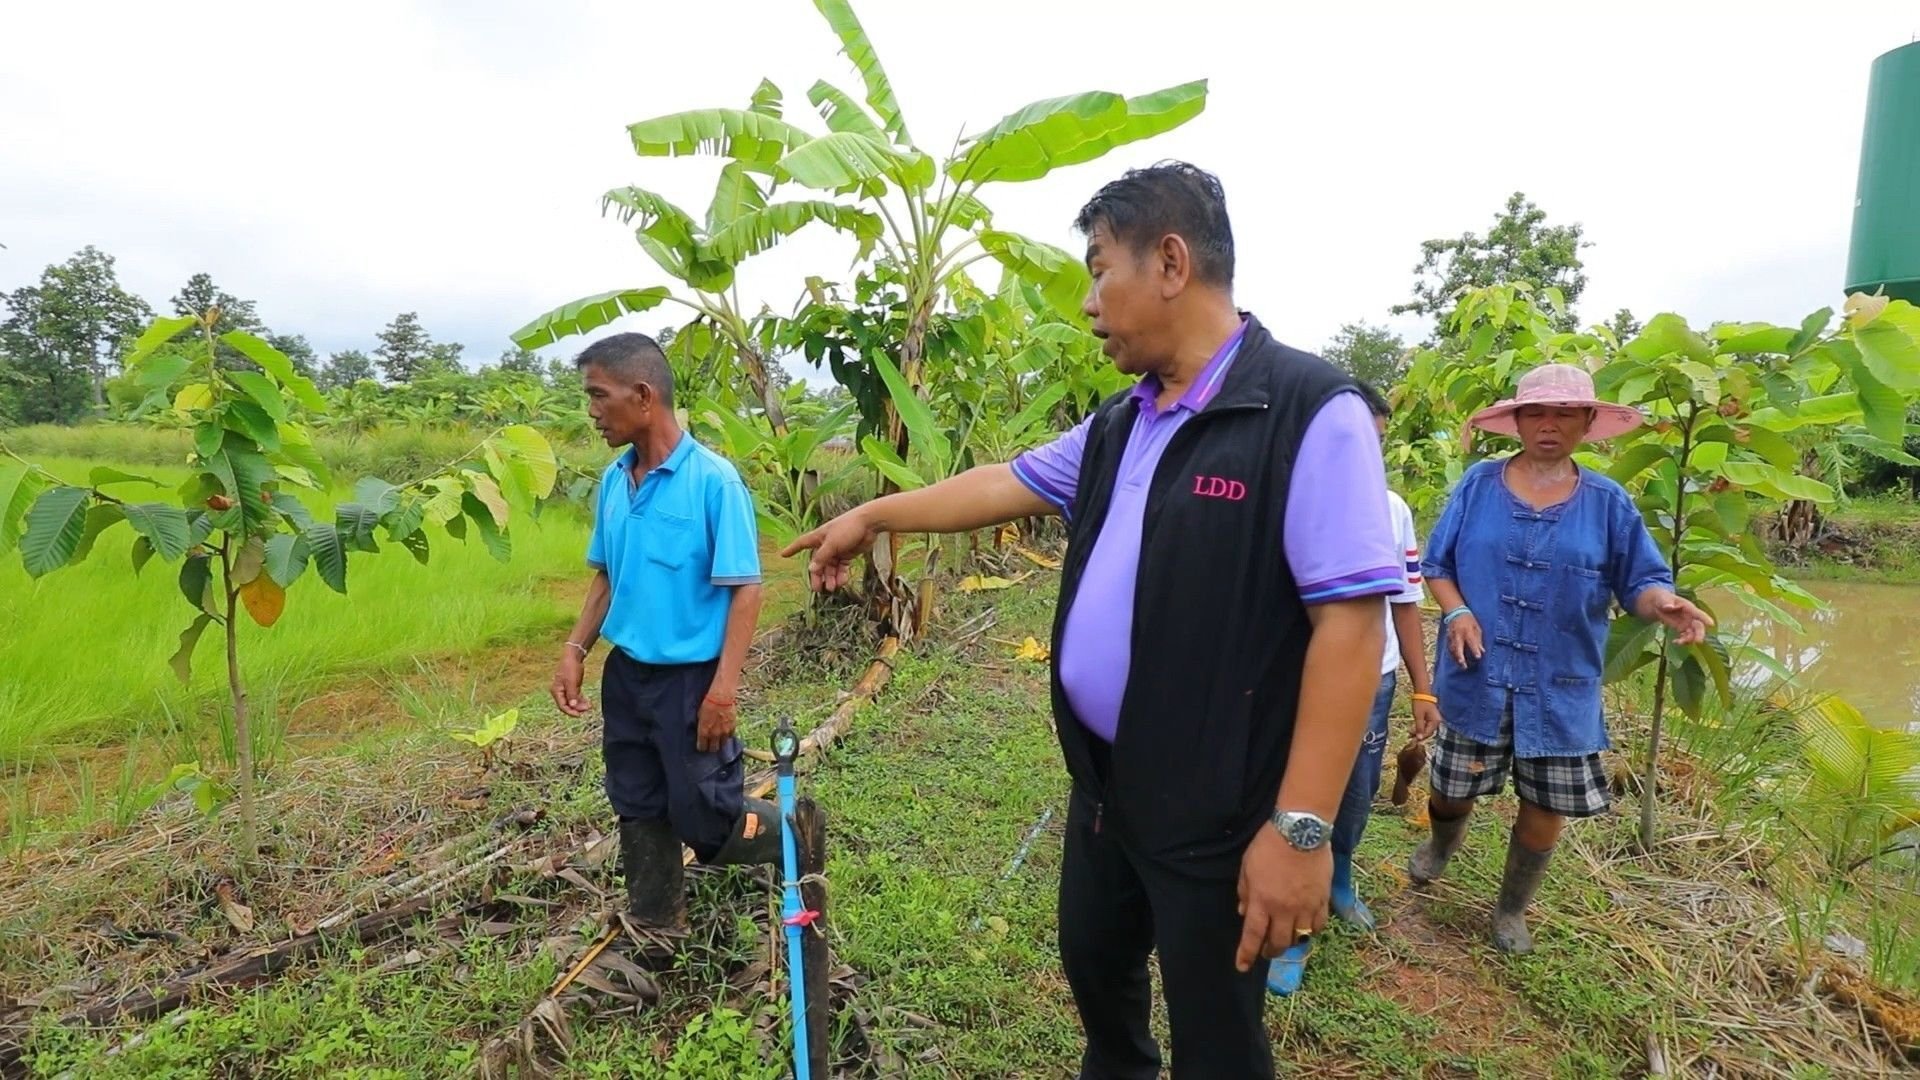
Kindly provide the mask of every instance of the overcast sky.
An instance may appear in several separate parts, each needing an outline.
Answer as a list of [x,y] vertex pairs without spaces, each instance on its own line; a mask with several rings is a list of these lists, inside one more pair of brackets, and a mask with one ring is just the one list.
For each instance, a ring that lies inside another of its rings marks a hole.
[[[1207,112],[1177,132],[1031,183],[988,188],[998,223],[1079,251],[1068,225],[1081,201],[1126,166],[1179,156],[1218,173],[1226,186],[1240,255],[1236,297],[1291,343],[1317,349],[1347,320],[1388,321],[1387,307],[1406,298],[1421,239],[1485,228],[1509,192],[1522,189],[1557,221],[1586,226],[1589,322],[1625,305],[1637,314],[1792,321],[1840,296],[1870,61],[1920,32],[1920,5],[1900,4],[1613,3],[1589,16],[1552,16],[1544,4],[1374,4],[1310,15],[1242,0],[1163,3],[972,0],[965,4],[865,0],[858,9],[894,81],[912,132],[935,152],[1031,100],[1095,88],[1134,94],[1203,76],[1212,81]],[[530,316],[587,293],[664,281],[597,199],[607,187],[638,182],[703,211],[717,164],[634,158],[623,125],[688,107],[742,106],[763,74],[785,89],[790,117],[815,128],[804,95],[816,77],[859,92],[836,40],[806,0],[709,0],[705,3],[468,0],[307,3],[9,3],[0,14],[0,290],[24,284],[87,243],[116,255],[122,282],[160,309],[190,274],[205,270],[279,332],[303,332],[321,352],[372,347],[374,333],[398,311],[416,310],[435,339],[465,342],[469,360],[492,359]],[[824,235],[762,256],[742,279],[749,296],[788,310],[806,273],[845,278],[851,247]],[[625,327],[653,331],[675,316],[654,311]]]

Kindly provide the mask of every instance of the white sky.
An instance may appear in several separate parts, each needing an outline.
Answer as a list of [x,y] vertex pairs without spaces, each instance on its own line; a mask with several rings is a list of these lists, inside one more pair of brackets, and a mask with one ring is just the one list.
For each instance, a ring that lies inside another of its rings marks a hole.
[[[859,6],[918,140],[935,152],[1033,99],[1097,88],[1132,94],[1203,76],[1212,79],[1208,111],[1179,131],[1030,184],[989,187],[998,223],[1078,251],[1069,223],[1080,202],[1126,166],[1179,156],[1220,174],[1230,199],[1240,260],[1236,296],[1292,344],[1318,349],[1347,320],[1387,321],[1387,307],[1407,297],[1421,239],[1486,228],[1509,192],[1522,189],[1557,221],[1586,225],[1589,322],[1627,305],[1637,313],[1791,321],[1840,296],[1870,61],[1920,32],[1920,5],[1898,4],[1615,3],[1591,15],[1554,15],[1550,4],[1378,4],[1304,14],[1228,0],[1093,4],[1043,0],[865,0]],[[640,182],[702,212],[717,163],[634,158],[623,125],[683,108],[743,104],[763,74],[784,88],[790,117],[817,130],[804,95],[817,77],[859,94],[859,81],[807,0],[552,2],[64,3],[0,0],[0,290],[19,286],[89,242],[116,256],[123,283],[160,309],[190,274],[204,269],[279,332],[304,332],[320,352],[366,347],[394,312],[416,309],[435,339],[464,341],[470,361],[492,359],[527,318],[586,293],[664,281],[621,226],[597,212],[602,190]],[[851,246],[825,233],[760,257],[742,279],[749,296],[788,310],[806,273],[845,280]],[[622,327],[651,331],[679,317],[663,308]]]

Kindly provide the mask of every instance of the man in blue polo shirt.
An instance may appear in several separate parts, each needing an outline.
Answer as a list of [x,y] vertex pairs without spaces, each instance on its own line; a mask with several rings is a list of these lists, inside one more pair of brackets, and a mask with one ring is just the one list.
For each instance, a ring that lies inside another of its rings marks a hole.
[[610,446],[628,448],[602,475],[587,563],[596,571],[579,618],[567,640],[550,690],[556,704],[569,715],[583,716],[591,709],[581,690],[585,658],[601,635],[612,642],[601,681],[606,795],[619,818],[620,853],[631,919],[666,941],[686,933],[681,843],[707,864],[772,863],[780,853],[779,815],[771,803],[744,798],[740,742],[735,736],[735,696],[761,604],[756,518],[750,495],[734,466],[684,433],[674,416],[672,372],[655,340],[628,332],[594,343],[578,356],[593,422]]

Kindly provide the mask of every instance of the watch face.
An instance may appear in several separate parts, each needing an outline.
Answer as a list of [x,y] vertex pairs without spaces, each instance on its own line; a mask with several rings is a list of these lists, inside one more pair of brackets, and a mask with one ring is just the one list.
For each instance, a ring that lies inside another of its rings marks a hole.
[[1325,824],[1315,818],[1302,815],[1293,818],[1287,828],[1288,839],[1297,848],[1304,850],[1311,850],[1318,847],[1325,839],[1327,830]]

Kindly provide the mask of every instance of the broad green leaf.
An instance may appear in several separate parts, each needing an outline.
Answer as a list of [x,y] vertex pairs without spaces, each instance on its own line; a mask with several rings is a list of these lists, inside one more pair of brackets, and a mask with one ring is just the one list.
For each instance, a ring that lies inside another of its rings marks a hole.
[[[336,505],[334,528],[341,540],[349,549],[377,553],[379,549],[372,533],[379,521],[379,513],[373,508],[358,503],[350,502]],[[317,552],[317,545],[309,545]]]
[[467,484],[468,490],[489,513],[491,524],[504,528],[509,524],[510,508],[493,477],[481,473],[467,472],[461,477]]
[[274,492],[271,508],[280,515],[297,530],[303,531],[314,523],[311,513],[297,497],[284,491]]
[[213,402],[213,394],[207,383],[194,383],[180,389],[175,396],[173,407],[175,412],[182,417],[190,417],[192,413],[210,406]]
[[92,468],[89,475],[89,484],[96,488],[109,484],[122,483],[141,483],[153,486],[159,486],[159,482],[150,477],[125,472],[115,468],[104,466]]
[[19,543],[25,569],[32,577],[38,577],[68,564],[77,550],[86,528],[87,507],[92,495],[87,488],[62,486],[54,488],[41,495],[26,515],[24,532]]
[[263,455],[245,446],[235,446],[230,442],[224,453],[232,467],[238,508],[245,531],[252,533],[262,532],[272,512],[267,497],[266,487],[277,479],[276,471]]
[[200,639],[208,625],[212,623],[212,617],[203,612],[197,616],[189,626],[178,635],[178,647],[169,659],[169,665],[182,684],[191,683],[191,667],[192,657]]
[[630,125],[628,131],[636,153],[644,157],[708,154],[768,166],[778,161],[786,151],[804,144],[811,138],[805,131],[764,113],[731,109],[702,109],[666,115]]
[[684,265],[693,259],[698,232],[690,215],[662,195],[636,186],[627,186],[608,191],[603,197],[603,212],[609,207],[618,207],[620,220],[674,250]]
[[845,53],[863,80],[866,90],[866,101],[881,122],[885,130],[898,144],[911,145],[912,141],[891,84],[875,51],[848,0],[815,0],[816,9],[825,17],[842,44]]
[[1833,317],[1833,310],[1828,307],[1810,314],[1803,320],[1799,331],[1791,342],[1787,351],[1793,355],[1797,355],[1820,338],[1825,332]]
[[226,437],[226,428],[220,423],[210,420],[195,425],[194,433],[195,453],[202,459],[209,459],[220,453]]
[[626,315],[642,313],[658,306],[671,296],[667,287],[657,286],[652,288],[635,290],[617,290],[580,299],[542,315],[513,333],[512,338],[522,348],[536,349],[566,337],[589,332]]
[[400,542],[420,531],[425,520],[426,500],[409,494],[393,509],[382,516],[382,524],[387,530],[389,539]]
[[451,738],[469,743],[483,749],[512,734],[517,726],[519,711],[516,707],[488,719],[477,728],[471,731],[458,731],[448,732]]
[[1670,651],[1668,671],[1674,702],[1689,718],[1698,719],[1703,705],[1707,683],[1707,675],[1699,660],[1690,653],[1675,648]]
[[467,517],[472,519],[474,527],[479,533],[483,543],[493,557],[503,563],[510,561],[511,549],[510,537],[496,524],[497,519],[492,515],[492,509],[470,492],[463,496],[463,508]]
[[288,417],[286,401],[274,383],[264,375],[250,371],[234,371],[226,373],[226,377],[243,392],[277,423],[286,421]]
[[944,220],[947,226],[970,233],[978,225],[992,225],[992,211],[975,197],[963,192],[956,192],[935,205],[932,212],[937,220]]
[[783,112],[783,94],[779,87],[768,79],[763,78],[752,95],[749,111],[779,119]]
[[1073,324],[1082,325],[1086,321],[1082,309],[1091,287],[1091,278],[1083,262],[1061,249],[1013,233],[994,230],[985,230],[978,234],[983,249],[993,256],[1008,270],[1038,287],[1054,311]]
[[1798,332],[1794,329],[1763,323],[1721,324],[1711,328],[1711,335],[1719,341],[1718,351],[1723,354],[1790,354]]
[[1877,438],[1868,433],[1860,432],[1847,432],[1841,434],[1840,439],[1844,444],[1862,449],[1887,461],[1914,468],[1920,468],[1920,459],[1909,454],[1900,446]]
[[1760,409],[1751,414],[1750,420],[1781,432],[1796,430],[1810,426],[1821,426],[1846,423],[1861,419],[1862,415],[1860,403],[1856,393],[1849,392],[1823,395],[1802,399],[1791,413],[1777,408]]
[[282,445],[279,452],[289,463],[304,469],[313,476],[317,485],[323,489],[331,484],[331,475],[325,461],[314,447],[310,433],[301,425],[290,423],[281,426],[279,430]]
[[835,132],[812,140],[788,153],[778,161],[777,175],[813,189],[834,192],[849,192],[863,189],[879,180],[891,180],[906,189],[919,190],[931,184],[933,169],[931,159],[917,152],[898,150],[872,138],[848,132]]
[[107,528],[126,520],[127,515],[120,506],[112,503],[98,502],[88,508],[80,541],[70,559],[71,565],[83,562],[90,554],[98,538]]
[[1879,439],[1897,444],[1904,440],[1908,408],[1904,396],[1878,379],[1856,349],[1839,347],[1845,342],[1835,342],[1832,352],[1854,385],[1864,425]]
[[461,512],[461,497],[464,493],[464,485],[456,478],[449,475],[428,479],[424,486],[433,492],[425,507],[425,519],[436,524],[444,525],[457,518]]
[[328,586],[338,593],[345,594],[347,590],[347,545],[335,527],[329,523],[315,522],[301,533],[317,574]]
[[1736,435],[1736,440],[1777,468],[1791,472],[1798,469],[1801,455],[1799,451],[1783,436],[1769,428],[1759,425],[1747,425],[1742,430],[1743,439]]
[[131,562],[134,571],[137,577],[154,555],[154,548],[147,535],[136,536],[131,548]]
[[1055,168],[1055,157],[1077,150],[1084,144],[1124,125],[1127,115],[1127,103],[1121,95],[1105,91],[1091,91],[1033,102],[1006,116],[990,128],[969,140],[965,149],[947,164],[947,172],[952,179],[985,182],[996,180],[1015,181],[1037,179]]
[[213,616],[217,611],[213,592],[211,558],[205,555],[187,557],[183,562],[177,577],[178,590],[191,606]]
[[767,202],[758,179],[741,162],[728,162],[721,170],[716,190],[709,204],[705,226],[709,234],[717,232],[745,213],[763,208]]
[[[250,401],[231,401],[224,406],[222,411],[225,428],[243,436],[268,453],[278,453],[283,449],[277,425],[262,407]],[[255,378],[265,382],[264,378],[255,374]]]
[[1688,378],[1693,388],[1693,397],[1709,405],[1718,405],[1722,396],[1720,383],[1717,373],[1707,364],[1685,359],[1676,365],[1677,369]]
[[1155,136],[1180,126],[1205,110],[1208,83],[1201,79],[1130,99],[1099,91],[1034,103],[1008,116],[979,137],[949,167],[949,175],[978,182],[1016,182],[1037,179],[1058,168],[1094,160],[1119,146]]
[[127,375],[138,389],[149,392],[163,392],[191,366],[191,359],[182,353],[171,352],[152,357],[137,367],[128,367]]
[[1913,798],[1911,773],[1920,766],[1920,740],[1903,731],[1876,729],[1854,706],[1837,696],[1823,695],[1792,711],[1801,737],[1803,755],[1820,785],[1831,795],[1842,795],[1861,802],[1889,801],[1903,787],[1909,801]]
[[528,425],[513,425],[502,430],[495,441],[503,456],[525,468],[531,481],[527,486],[536,499],[550,498],[558,478],[558,464],[550,444],[538,431]]
[[1067,393],[1068,388],[1065,383],[1055,382],[1044,389],[1030,401],[1005,427],[1006,432],[1015,438],[1020,438],[1030,429],[1044,422],[1052,410]]
[[9,551],[18,543],[22,532],[24,520],[35,501],[51,484],[44,473],[33,467],[21,464],[0,467],[0,554]]
[[1739,491],[1723,491],[1713,496],[1713,508],[1720,521],[1722,532],[1728,535],[1738,535],[1746,530],[1750,517],[1750,509],[1746,496]]
[[266,555],[264,542],[258,537],[250,537],[235,554],[228,575],[229,585],[244,585],[258,578],[264,570]]
[[248,613],[260,627],[271,628],[284,612],[286,597],[283,587],[269,575],[259,574],[237,589],[240,601]]
[[1633,360],[1652,361],[1676,354],[1703,363],[1711,362],[1713,351],[1705,340],[1688,326],[1682,317],[1670,313],[1663,313],[1655,316],[1635,338],[1623,346],[1622,352]]
[[809,90],[808,98],[822,116],[831,132],[842,132],[865,136],[884,144],[889,138],[884,130],[863,108],[844,92],[824,81],[817,81]]
[[243,331],[230,331],[221,335],[221,339],[261,367],[276,382],[290,392],[303,407],[316,412],[325,411],[326,401],[311,381],[298,373],[290,359],[263,340]]
[[886,387],[889,398],[909,434],[911,448],[933,460],[940,474],[944,473],[952,452],[928,404],[919,397],[893,362],[884,352],[875,352],[871,358]]
[[400,543],[416,560],[421,565],[428,565],[430,556],[430,545],[428,536],[425,530],[417,528],[401,538]]
[[914,490],[926,486],[926,481],[903,462],[891,446],[870,434],[862,439],[861,445],[867,459],[874,468],[903,490]]
[[857,208],[826,201],[779,202],[741,214],[709,239],[701,250],[717,261],[735,264],[772,247],[781,239],[792,235],[811,223],[818,222],[852,235],[860,244],[862,253],[868,251],[884,232],[884,222],[877,216]]
[[267,540],[265,546],[265,569],[267,574],[284,589],[290,587],[304,572],[308,558],[308,550],[305,536],[282,532],[276,534]]
[[1722,474],[1732,483],[1784,499],[1803,499],[1819,503],[1830,503],[1835,496],[1830,486],[1816,479],[1789,473],[1764,462],[1728,460],[1721,467]]
[[1606,472],[1610,479],[1623,485],[1630,484],[1649,468],[1668,460],[1674,455],[1671,448],[1650,440],[1637,443],[1623,451]]
[[1893,388],[1908,391],[1920,389],[1920,309],[1896,299],[1873,322],[1852,330],[1852,336],[1868,367],[1879,381]]
[[189,316],[157,318],[135,342],[132,349],[122,362],[123,369],[132,369],[185,329],[196,324],[197,319]]
[[361,478],[356,484],[354,490],[354,502],[370,508],[376,518],[397,507],[400,497],[400,489],[377,477],[367,476]]
[[533,497],[526,482],[526,470],[503,460],[495,447],[490,443],[483,448],[483,459],[488,471],[513,514],[531,516],[533,505]]
[[1610,684],[1619,682],[1658,657],[1657,646],[1662,625],[1633,617],[1621,617],[1613,620],[1609,626],[1609,634],[1605,649],[1605,666],[1603,672],[1603,681]]

